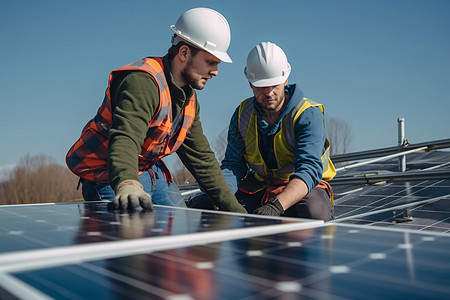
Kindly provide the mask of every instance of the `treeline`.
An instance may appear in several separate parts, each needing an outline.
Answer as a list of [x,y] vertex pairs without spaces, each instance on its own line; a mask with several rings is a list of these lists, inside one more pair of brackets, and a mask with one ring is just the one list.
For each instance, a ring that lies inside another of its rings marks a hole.
[[0,183],[0,205],[11,204],[22,204],[49,203],[73,201],[82,201],[81,189],[77,190],[78,177],[73,174],[67,167],[57,164],[49,157],[42,155],[34,156],[26,155],[9,175],[7,179]]
[[[65,166],[55,163],[53,159],[44,155],[40,155],[34,156],[26,155],[9,174],[4,181],[0,182],[0,205],[21,204],[50,203],[74,201],[83,201],[81,186],[78,191],[77,188],[79,178],[75,175]],[[175,163],[174,181],[179,184],[190,182],[196,182],[192,175],[182,166],[181,161]]]

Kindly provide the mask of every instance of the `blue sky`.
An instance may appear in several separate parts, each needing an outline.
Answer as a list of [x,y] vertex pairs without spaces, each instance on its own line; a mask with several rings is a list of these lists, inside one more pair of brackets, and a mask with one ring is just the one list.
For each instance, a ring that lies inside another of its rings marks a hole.
[[252,94],[243,73],[247,53],[261,41],[273,41],[285,50],[292,68],[290,82],[298,84],[307,97],[324,104],[326,115],[346,121],[351,129],[352,137],[351,152],[397,145],[397,117],[405,117],[407,139],[412,143],[450,138],[448,119],[450,109],[450,0],[355,0],[197,1],[145,1],[141,0],[75,1],[46,1],[2,0],[0,4],[0,58],[2,70],[0,74],[1,109],[0,114],[0,166],[14,165],[27,154],[34,155],[45,154],[63,165],[66,152],[79,136],[82,128],[94,115],[103,98],[109,72],[113,69],[147,56],[163,56],[170,45],[171,32],[170,27],[184,11],[196,7],[209,7],[217,10],[225,16],[230,24],[232,37],[229,53],[234,64],[220,63],[219,76],[208,82],[205,90],[199,92],[201,107],[201,118],[206,136],[212,140],[226,127],[235,108],[241,100]]

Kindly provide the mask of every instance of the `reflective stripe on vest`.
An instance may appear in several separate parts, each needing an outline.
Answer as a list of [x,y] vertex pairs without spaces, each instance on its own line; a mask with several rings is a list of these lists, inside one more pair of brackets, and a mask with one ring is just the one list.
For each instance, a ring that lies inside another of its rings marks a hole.
[[143,173],[161,158],[174,152],[180,147],[193,123],[195,115],[195,92],[186,104],[181,114],[179,125],[174,131],[173,124],[170,93],[164,72],[162,58],[155,57],[153,58],[145,58],[139,61],[125,66],[111,72],[109,79],[109,84],[102,104],[98,110],[96,116],[85,126],[79,139],[71,148],[66,157],[66,162],[69,168],[78,176],[90,181],[104,183],[108,183],[107,163],[109,131],[112,121],[110,86],[115,74],[120,71],[142,71],[151,75],[156,81],[158,86],[160,103],[157,111],[149,123],[149,128],[139,156],[139,174]]
[[[319,107],[323,114],[324,110],[324,106],[304,97],[281,121],[281,129],[274,137],[274,153],[277,161],[278,169],[269,169],[265,163],[259,150],[257,123],[257,115],[254,109],[254,96],[241,102],[239,110],[238,126],[242,137],[245,142],[245,152],[244,156],[250,167],[256,172],[255,177],[262,181],[271,181],[272,179],[284,181],[289,180],[289,176],[295,172],[294,159],[295,161],[295,142],[294,124],[303,111],[312,106]],[[323,166],[322,179],[329,181],[335,176],[336,172],[333,164],[330,159],[329,154],[330,142],[326,139],[324,146],[325,150],[321,158]]]

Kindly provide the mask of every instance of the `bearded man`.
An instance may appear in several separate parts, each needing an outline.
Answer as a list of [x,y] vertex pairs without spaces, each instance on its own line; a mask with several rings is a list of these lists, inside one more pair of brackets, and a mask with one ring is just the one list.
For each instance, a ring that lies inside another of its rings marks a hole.
[[218,66],[221,61],[232,63],[227,53],[231,38],[228,21],[219,13],[209,8],[196,8],[183,13],[171,28],[174,33],[171,47],[165,57],[148,57],[112,71],[109,77],[109,82],[103,102],[94,118],[87,123],[82,132],[81,136],[70,149],[66,157],[67,165],[80,179],[84,199],[88,201],[110,200],[114,209],[142,209],[152,210],[154,204],[185,207],[180,191],[172,181],[171,174],[161,159],[166,156],[176,152],[183,163],[196,179],[201,187],[220,210],[246,213],[245,209],[238,203],[232,191],[227,185],[214,154],[203,132],[199,116],[199,106],[194,89],[202,90],[209,79],[218,75]]

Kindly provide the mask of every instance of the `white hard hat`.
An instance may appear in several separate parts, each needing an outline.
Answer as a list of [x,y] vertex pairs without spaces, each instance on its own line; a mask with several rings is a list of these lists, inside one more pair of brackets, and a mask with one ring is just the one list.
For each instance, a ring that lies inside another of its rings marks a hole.
[[180,16],[175,25],[170,26],[175,35],[172,40],[172,45],[177,45],[181,40],[210,53],[222,61],[231,63],[232,61],[227,52],[231,39],[230,27],[226,19],[221,14],[214,10],[207,8],[195,8],[185,12],[185,13]]
[[278,85],[286,81],[289,76],[291,71],[291,67],[287,60],[287,57],[281,48],[275,44],[270,42],[262,42],[251,50],[247,58],[247,62],[244,71],[245,75],[252,85],[256,87],[262,87]]

